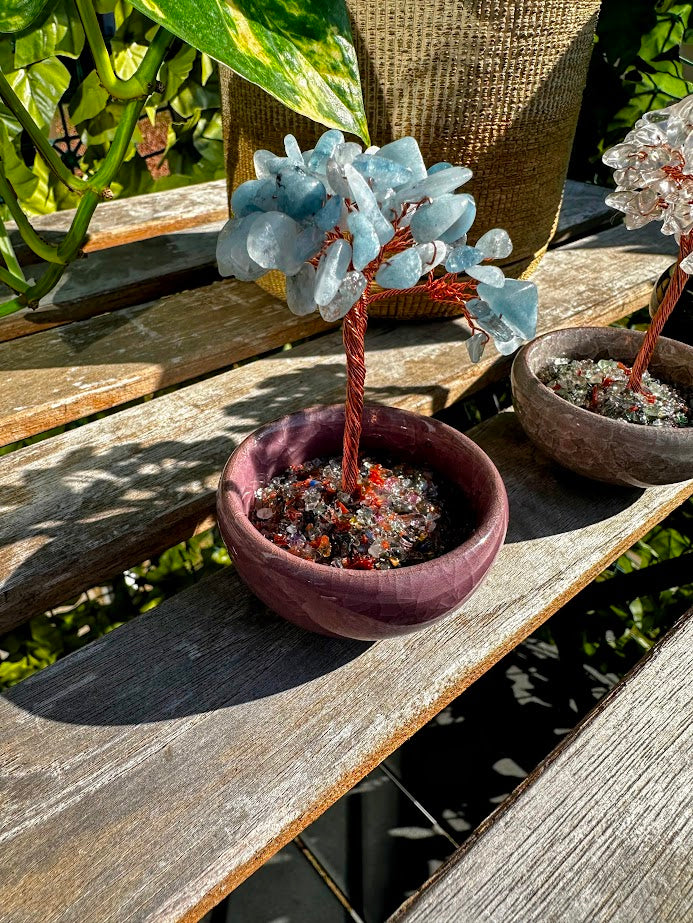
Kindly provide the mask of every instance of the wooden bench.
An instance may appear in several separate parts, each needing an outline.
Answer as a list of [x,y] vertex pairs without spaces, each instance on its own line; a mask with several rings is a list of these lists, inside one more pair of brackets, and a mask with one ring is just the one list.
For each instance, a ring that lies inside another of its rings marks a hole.
[[[528,443],[510,411],[481,424],[472,435],[494,459],[505,479],[511,503],[511,526],[506,545],[486,584],[458,614],[417,635],[372,645],[306,635],[273,617],[247,592],[230,567],[10,690],[0,701],[0,881],[4,882],[0,921],[196,920],[691,493],[693,482],[643,491],[619,491],[578,479],[548,462]],[[0,441],[9,444],[106,409],[117,411],[0,457],[0,575],[0,628],[7,629],[188,537],[212,522],[214,491],[224,460],[243,437],[266,420],[310,403],[343,399],[345,374],[340,334],[315,317],[298,318],[254,285],[221,281],[155,299],[146,283],[143,303],[131,303],[137,290],[130,279],[129,306],[103,292],[89,308],[104,312],[70,323],[71,304],[0,322],[0,365],[5,385],[0,403]],[[535,277],[540,287],[540,329],[616,320],[647,302],[653,281],[672,260],[671,242],[647,228],[634,234],[616,225],[550,250]],[[508,363],[489,356],[476,368],[467,361],[462,321],[370,325],[367,397],[430,415],[507,373]],[[571,186],[561,233],[566,240],[606,218],[599,201],[581,208],[581,187]],[[128,243],[89,255],[117,266]],[[183,383],[179,389],[131,407],[126,402]],[[166,235],[148,243],[167,252]]]
[[693,789],[693,690],[689,679],[693,668],[693,610],[606,696],[580,726],[542,763],[426,884],[423,888],[390,918],[390,923],[514,923],[540,920],[544,923],[602,923],[606,921],[679,922],[693,919],[693,817],[690,806]]

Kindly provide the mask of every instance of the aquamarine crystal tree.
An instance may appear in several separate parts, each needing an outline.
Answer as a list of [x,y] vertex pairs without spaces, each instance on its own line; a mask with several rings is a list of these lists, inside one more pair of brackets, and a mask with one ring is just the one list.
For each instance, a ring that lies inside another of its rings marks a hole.
[[443,162],[426,167],[415,138],[407,137],[364,151],[356,142],[347,142],[339,129],[324,132],[313,150],[302,152],[294,136],[286,136],[284,157],[262,149],[256,152],[254,160],[257,179],[242,183],[231,196],[232,217],[219,234],[217,253],[220,274],[254,282],[271,269],[286,274],[287,303],[292,312],[302,317],[317,310],[328,323],[342,320],[347,366],[347,396],[342,470],[344,490],[354,491],[358,480],[358,454],[365,385],[365,337],[369,303],[397,292],[423,292],[432,300],[456,304],[472,332],[466,344],[471,359],[478,362],[489,339],[506,356],[535,334],[537,318],[537,291],[533,283],[504,277],[503,271],[489,262],[507,257],[513,248],[507,232],[498,228],[487,231],[472,245],[466,240],[477,213],[473,196],[457,192],[473,175],[469,169]]

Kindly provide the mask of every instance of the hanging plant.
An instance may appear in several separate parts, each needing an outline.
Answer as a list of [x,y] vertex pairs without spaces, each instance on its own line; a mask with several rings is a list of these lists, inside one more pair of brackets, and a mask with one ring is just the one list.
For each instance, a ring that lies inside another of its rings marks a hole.
[[[297,9],[272,0],[258,5],[244,0],[222,4],[209,0],[163,0],[159,4],[136,0],[132,5],[152,21],[149,43],[127,59],[106,44],[97,14],[114,7],[112,0],[75,0],[61,5],[57,15],[50,0],[12,0],[0,9],[0,31],[15,38],[13,60],[0,54],[0,97],[8,118],[0,123],[0,195],[26,243],[46,265],[38,281],[26,278],[4,229],[0,226],[0,280],[18,294],[0,305],[0,317],[37,302],[54,287],[68,264],[80,254],[96,204],[110,197],[124,160],[132,153],[132,141],[141,113],[152,109],[185,65],[185,51],[173,45],[176,37],[260,86],[294,110],[325,124],[368,137],[355,54],[344,0],[308,0]],[[84,119],[97,115],[108,98],[118,101],[110,123],[97,132],[98,143],[108,143],[107,154],[91,168],[84,157],[85,173],[77,175],[72,164],[48,141],[48,128],[57,104],[69,82],[69,73],[56,55],[77,56],[86,40],[95,63],[95,74],[82,84],[75,116]],[[76,214],[70,230],[58,245],[46,243],[34,230],[19,202],[28,190],[16,188],[22,182],[37,184],[36,171],[22,170],[11,138],[22,130],[36,151],[36,160],[46,176],[51,173],[76,205]],[[45,55],[38,69],[21,58],[38,52]]]

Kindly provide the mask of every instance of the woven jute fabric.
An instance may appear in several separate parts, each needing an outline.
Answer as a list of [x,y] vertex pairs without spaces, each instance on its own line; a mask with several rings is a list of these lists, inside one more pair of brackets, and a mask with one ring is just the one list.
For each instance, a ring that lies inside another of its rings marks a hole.
[[[409,134],[417,139],[427,164],[443,160],[471,167],[475,178],[463,188],[475,195],[478,210],[470,241],[494,226],[508,229],[515,249],[504,267],[509,276],[529,275],[543,255],[555,227],[581,100],[599,7],[598,0],[348,0],[372,143],[380,145]],[[227,172],[231,188],[254,176],[252,157],[258,147],[282,153],[284,134],[294,133],[304,149],[310,148],[325,129],[292,112],[258,88],[225,70],[222,78]],[[399,296],[372,304],[370,314],[386,316],[440,316],[457,311],[453,306],[432,304],[426,297]],[[284,295],[281,274],[271,273],[259,282],[275,294]]]

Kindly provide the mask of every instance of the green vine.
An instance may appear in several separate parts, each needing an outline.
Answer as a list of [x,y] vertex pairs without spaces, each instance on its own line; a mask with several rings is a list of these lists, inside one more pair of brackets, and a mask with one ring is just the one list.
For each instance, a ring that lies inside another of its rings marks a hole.
[[0,267],[0,280],[17,294],[11,299],[0,305],[0,316],[5,316],[26,307],[34,308],[59,280],[68,264],[79,256],[85,242],[89,223],[99,202],[112,196],[110,187],[130,150],[138,121],[148,99],[159,87],[155,80],[175,36],[161,27],[156,28],[152,39],[135,72],[127,79],[118,78],[113,69],[93,5],[91,0],[75,0],[82,27],[96,66],[96,71],[104,89],[111,97],[124,103],[108,152],[96,170],[83,178],[75,176],[61,158],[5,76],[0,71],[0,98],[33,143],[38,154],[55,177],[71,192],[79,196],[74,218],[68,231],[58,246],[47,243],[37,234],[23,210],[8,176],[4,158],[0,156],[0,194],[24,241],[45,264],[45,269],[36,282],[27,282],[4,226],[0,235],[0,252],[6,267]]

